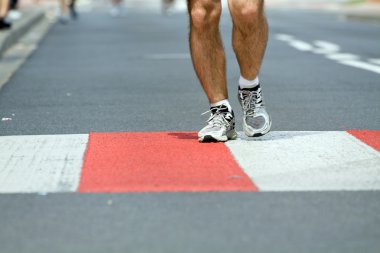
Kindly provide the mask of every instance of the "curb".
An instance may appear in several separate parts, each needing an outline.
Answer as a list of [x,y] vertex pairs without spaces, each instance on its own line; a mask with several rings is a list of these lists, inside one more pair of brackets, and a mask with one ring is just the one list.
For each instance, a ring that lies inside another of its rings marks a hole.
[[36,24],[44,18],[45,12],[42,10],[31,10],[24,14],[25,18],[21,19],[20,21],[15,23],[10,30],[3,32],[0,33],[0,58],[3,56],[4,52],[8,49],[14,44],[24,35]]
[[376,22],[380,22],[380,15],[378,14],[372,14],[374,15],[369,14],[351,13],[344,13],[344,17],[348,19],[358,20],[365,21]]
[[36,12],[30,12],[27,18],[26,16],[23,22],[18,22],[18,23],[12,33],[8,31],[4,33],[0,33],[0,47],[1,51],[0,60],[0,90],[11,78],[38,46],[40,42],[55,23],[55,19],[46,15],[44,10]]

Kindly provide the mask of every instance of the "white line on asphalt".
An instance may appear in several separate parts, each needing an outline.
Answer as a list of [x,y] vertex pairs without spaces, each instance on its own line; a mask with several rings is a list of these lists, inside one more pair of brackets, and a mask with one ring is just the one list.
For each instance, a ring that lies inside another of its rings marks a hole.
[[169,60],[186,59],[191,59],[191,57],[189,53],[170,53],[166,54],[154,54],[146,55],[145,58],[155,60]]
[[369,59],[369,62],[375,64],[380,65],[380,59]]
[[360,57],[357,55],[345,53],[332,53],[334,54],[330,54],[326,55],[326,58],[337,61],[354,60],[358,60]]
[[291,40],[293,41],[289,41],[289,45],[297,49],[297,50],[304,51],[311,51],[315,48],[312,45],[303,41],[297,40]]
[[278,40],[287,42],[292,41],[293,41],[294,37],[290,35],[286,34],[277,34],[276,33],[275,38]]
[[344,61],[339,61],[339,63],[350,66],[365,70],[370,71],[375,73],[380,74],[380,66],[379,66],[364,62],[352,60],[348,60]]
[[340,46],[336,44],[327,41],[317,40],[313,42],[316,47],[306,42],[299,40],[297,40],[294,36],[286,34],[276,34],[275,37],[278,40],[283,41],[288,43],[288,45],[298,50],[305,52],[309,51],[316,54],[320,54],[324,55],[328,59],[333,60],[341,64],[357,68],[380,74],[380,67],[372,64],[380,64],[380,59],[369,59],[368,62],[360,61],[360,56],[354,54],[344,53],[340,53]]
[[314,53],[319,54],[328,54],[335,53],[340,51],[340,46],[336,44],[330,42],[318,40],[314,42],[314,43],[318,48],[313,51]]
[[78,187],[82,164],[84,154],[88,140],[88,135],[37,135],[35,136],[6,136],[0,137],[0,193],[16,193],[45,192],[71,192],[76,191]]
[[226,143],[239,164],[261,191],[312,191],[341,190],[380,190],[380,153],[360,141],[346,132],[272,132],[264,137],[249,139],[239,134],[240,139]]

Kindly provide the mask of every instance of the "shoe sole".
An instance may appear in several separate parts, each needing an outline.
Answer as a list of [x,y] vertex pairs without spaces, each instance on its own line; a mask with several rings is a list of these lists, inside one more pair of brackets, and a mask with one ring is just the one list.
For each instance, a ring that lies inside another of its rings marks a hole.
[[264,130],[262,132],[256,133],[253,134],[248,131],[246,126],[243,123],[243,129],[246,136],[251,137],[260,137],[265,135],[270,132],[272,123],[270,120],[269,126]]
[[198,138],[199,142],[205,143],[216,142],[225,142],[229,140],[236,140],[237,138],[237,134],[235,130],[231,130],[233,131],[229,131],[225,136],[218,137],[211,135],[206,135],[202,137]]

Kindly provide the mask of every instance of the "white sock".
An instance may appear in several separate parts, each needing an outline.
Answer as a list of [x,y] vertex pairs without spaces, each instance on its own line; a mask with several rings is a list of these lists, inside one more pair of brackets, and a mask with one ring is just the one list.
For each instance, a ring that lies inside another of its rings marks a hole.
[[219,102],[210,104],[210,107],[221,106],[219,105],[224,105],[229,109],[227,110],[232,111],[232,108],[228,100],[229,99],[225,99],[220,101]]
[[253,88],[257,86],[258,84],[259,86],[259,78],[257,77],[253,80],[248,80],[241,76],[240,75],[239,84],[240,88],[242,89],[249,88]]

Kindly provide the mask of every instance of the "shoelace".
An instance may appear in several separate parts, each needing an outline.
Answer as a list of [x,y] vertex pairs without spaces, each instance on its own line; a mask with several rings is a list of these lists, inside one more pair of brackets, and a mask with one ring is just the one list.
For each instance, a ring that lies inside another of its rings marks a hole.
[[210,117],[206,122],[210,124],[211,122],[212,126],[214,126],[219,127],[224,125],[227,123],[229,123],[225,118],[223,115],[224,112],[221,112],[222,108],[216,108],[216,112],[214,113],[211,112],[211,110],[209,110],[201,114],[202,115],[204,115],[210,112],[211,113]]
[[[241,95],[242,101],[243,99],[242,103],[243,109],[247,116],[253,116],[255,112],[255,109],[260,108],[262,105],[262,99],[261,91],[260,89],[257,91],[243,91]],[[257,101],[261,101],[261,102],[257,103]]]

